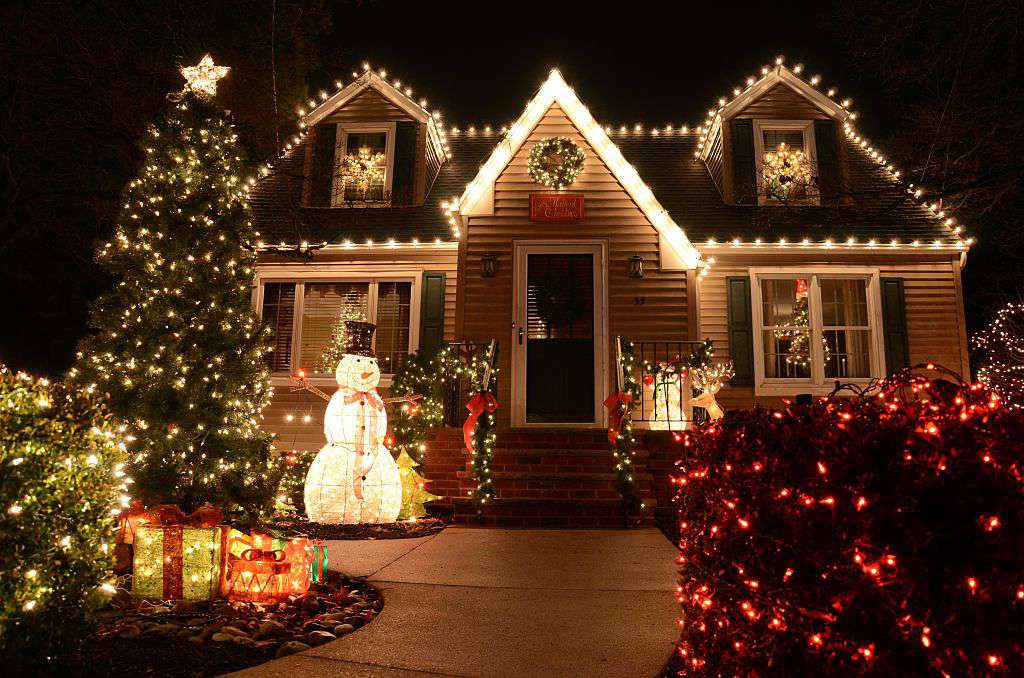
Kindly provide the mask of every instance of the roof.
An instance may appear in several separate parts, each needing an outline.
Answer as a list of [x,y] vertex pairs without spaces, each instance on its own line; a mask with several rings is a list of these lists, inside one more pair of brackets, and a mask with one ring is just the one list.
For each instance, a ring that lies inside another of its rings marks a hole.
[[[936,203],[920,203],[922,190],[901,183],[899,171],[857,133],[849,101],[833,102],[834,90],[818,91],[819,76],[803,79],[801,66],[785,67],[780,57],[772,68],[763,67],[760,78],[749,77],[745,87],[737,87],[731,100],[720,99],[702,128],[676,128],[670,131],[602,128],[555,70],[506,134],[446,131],[435,125],[447,156],[421,207],[299,208],[304,144],[311,143],[309,135],[300,134],[250,191],[250,203],[262,242],[311,245],[373,242],[451,241],[450,202],[456,195],[455,207],[464,215],[488,209],[487,195],[497,176],[553,101],[560,104],[658,230],[661,238],[689,268],[696,264],[700,251],[712,244],[798,244],[806,241],[819,245],[924,245],[965,250],[972,240],[961,240],[960,230]],[[856,205],[794,206],[742,206],[726,204],[701,158],[708,132],[751,99],[782,82],[825,110],[844,127],[839,139],[847,144],[850,188],[856,197]],[[369,69],[311,111],[303,121],[309,126],[369,86],[393,98],[434,126],[438,114],[427,114],[424,102],[418,103]]]
[[250,190],[249,202],[253,212],[255,226],[263,243],[270,245],[284,242],[291,246],[302,243],[325,244],[363,243],[368,240],[383,242],[392,239],[402,244],[415,240],[423,242],[452,240],[451,228],[444,210],[440,205],[460,193],[479,171],[480,166],[494,147],[499,135],[467,135],[448,139],[452,157],[442,165],[423,205],[417,206],[330,208],[299,207],[302,185],[303,144],[312,142],[309,136],[275,164],[273,171]]

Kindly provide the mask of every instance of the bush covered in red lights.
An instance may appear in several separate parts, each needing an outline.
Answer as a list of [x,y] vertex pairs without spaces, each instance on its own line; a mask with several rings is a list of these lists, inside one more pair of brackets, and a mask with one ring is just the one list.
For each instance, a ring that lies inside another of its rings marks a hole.
[[735,411],[704,429],[681,436],[683,452],[675,482],[679,489],[681,638],[675,665],[682,675],[762,676],[767,675],[1024,675],[1024,486],[1022,482],[1024,415],[1008,410],[994,393],[982,387],[929,379],[909,369],[866,393],[831,396],[810,405]]

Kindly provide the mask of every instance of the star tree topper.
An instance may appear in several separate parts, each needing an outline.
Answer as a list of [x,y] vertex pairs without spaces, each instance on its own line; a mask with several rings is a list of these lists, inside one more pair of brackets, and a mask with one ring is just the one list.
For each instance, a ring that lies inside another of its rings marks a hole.
[[230,71],[230,67],[215,65],[210,54],[206,54],[196,66],[182,67],[181,72],[186,81],[185,91],[192,91],[204,95],[212,97],[216,95],[217,82]]

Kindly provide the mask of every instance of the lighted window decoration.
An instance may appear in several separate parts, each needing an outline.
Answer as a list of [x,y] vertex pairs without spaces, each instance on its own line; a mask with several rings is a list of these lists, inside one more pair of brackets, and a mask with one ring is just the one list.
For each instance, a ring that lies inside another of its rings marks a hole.
[[532,179],[536,182],[554,189],[561,189],[574,183],[584,166],[585,154],[574,142],[566,137],[552,137],[540,141],[531,148],[528,157],[528,171]]
[[325,416],[325,434],[328,442],[315,457],[307,474],[304,492],[306,510],[310,521],[335,524],[396,522],[402,503],[402,487],[400,473],[394,459],[384,444],[387,432],[387,415],[383,401],[377,391],[380,371],[372,349],[372,338],[375,325],[350,320],[347,326],[348,346],[336,370],[336,380],[339,387],[329,402]]
[[[762,159],[762,180],[767,199],[779,201],[805,200],[809,197],[814,179],[810,160],[802,148],[787,142],[780,142],[770,151],[765,152]],[[796,136],[800,137],[802,146],[802,132],[794,132]],[[765,136],[774,133],[766,131]]]
[[387,158],[386,154],[387,134],[383,132],[362,133],[350,132],[346,136],[346,144],[345,155],[341,160],[339,169],[342,181],[341,186],[344,201],[381,201],[385,199],[385,175],[387,167]]
[[760,371],[764,383],[779,382],[800,382],[809,386],[826,386],[837,380],[866,380],[874,376],[872,368],[876,337],[870,302],[878,296],[872,276],[855,276],[762,274],[759,278],[757,287],[760,306]]

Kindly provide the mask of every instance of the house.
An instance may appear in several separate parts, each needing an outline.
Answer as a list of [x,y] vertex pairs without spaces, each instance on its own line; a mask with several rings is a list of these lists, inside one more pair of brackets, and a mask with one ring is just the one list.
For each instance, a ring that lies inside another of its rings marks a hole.
[[[255,304],[277,333],[272,365],[279,390],[266,420],[285,446],[320,447],[322,407],[285,388],[289,373],[312,370],[343,308],[357,311],[378,324],[376,348],[384,374],[391,373],[413,352],[435,350],[444,342],[498,342],[498,423],[512,441],[535,441],[565,428],[578,448],[608,449],[599,436],[608,422],[602,402],[615,385],[615,337],[633,340],[644,359],[663,360],[708,337],[713,340],[717,358],[732,358],[736,375],[718,397],[726,409],[831,391],[836,380],[862,384],[907,365],[930,361],[966,373],[968,364],[960,273],[970,242],[956,222],[858,134],[852,103],[780,59],[715,104],[701,126],[613,127],[600,125],[568,83],[554,70],[509,128],[449,126],[399,82],[368,68],[302,112],[301,130],[252,190],[251,201],[261,238]],[[524,477],[507,480],[525,498],[543,472],[515,466]],[[559,173],[567,185],[537,183]],[[331,374],[313,375],[312,380],[332,384]],[[560,137],[572,144],[545,143]]]

